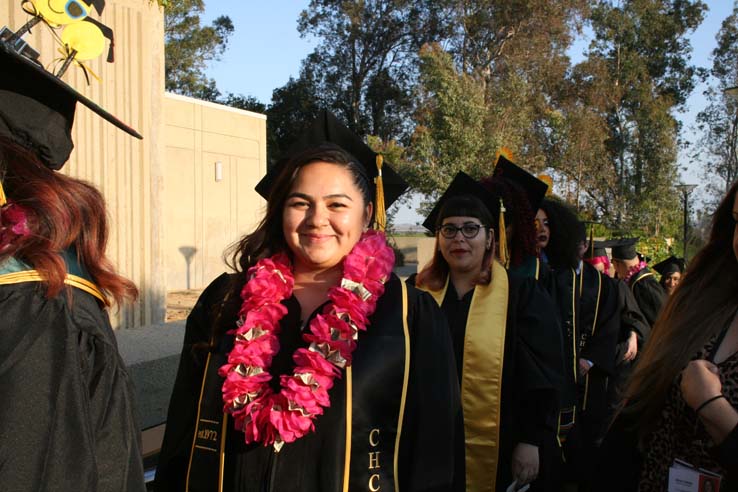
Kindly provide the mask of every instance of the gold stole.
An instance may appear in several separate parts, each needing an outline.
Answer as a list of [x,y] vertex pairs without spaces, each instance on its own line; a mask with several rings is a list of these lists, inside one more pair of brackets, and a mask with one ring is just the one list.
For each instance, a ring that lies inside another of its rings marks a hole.
[[[508,303],[508,280],[506,270],[496,262],[492,262],[492,282],[488,285],[477,285],[474,291],[466,325],[461,384],[461,398],[464,417],[466,477],[466,490],[481,491],[496,491],[496,477],[499,449],[502,376]],[[433,296],[438,305],[442,304],[448,285],[448,278],[444,289],[437,291],[425,290]]]
[[[68,273],[65,278],[64,283],[70,286],[75,287],[88,293],[97,298],[107,306],[111,303],[108,300],[98,287],[93,283],[83,278]],[[42,282],[44,279],[38,271],[34,270],[24,270],[26,271],[14,272],[0,275],[0,285],[7,285],[28,282]]]

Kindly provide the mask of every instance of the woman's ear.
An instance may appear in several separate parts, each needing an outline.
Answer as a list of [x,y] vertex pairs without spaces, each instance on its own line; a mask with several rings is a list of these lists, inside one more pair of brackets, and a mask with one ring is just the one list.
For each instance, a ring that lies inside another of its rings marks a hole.
[[489,228],[488,230],[489,232],[487,236],[486,250],[491,250],[494,244],[495,238],[494,234],[494,230],[493,228]]
[[366,207],[364,221],[364,226],[362,230],[367,231],[371,224],[371,220],[373,213],[373,203],[369,202]]

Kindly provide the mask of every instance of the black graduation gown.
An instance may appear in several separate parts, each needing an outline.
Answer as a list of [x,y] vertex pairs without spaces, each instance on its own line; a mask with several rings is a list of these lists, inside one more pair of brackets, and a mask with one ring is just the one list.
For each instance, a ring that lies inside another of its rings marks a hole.
[[641,311],[652,328],[667,297],[665,292],[662,287],[655,278],[652,272],[646,267],[635,274],[630,278],[628,283]]
[[0,491],[42,491],[139,492],[145,490],[140,445],[140,430],[133,404],[134,394],[132,383],[117,349],[116,340],[107,316],[94,296],[72,287],[52,299],[47,298],[42,285],[37,282],[0,285],[0,335],[3,341],[0,347]]
[[[556,481],[576,481],[583,485],[588,482],[594,470],[593,461],[598,441],[604,436],[610,415],[608,395],[609,379],[615,374],[617,345],[621,322],[617,286],[585,261],[578,272],[571,268],[553,269],[553,280],[550,284],[558,309],[564,341],[565,377],[561,403],[562,412],[560,433],[566,466],[562,460]],[[580,358],[594,363],[586,376],[580,376],[578,366]],[[576,423],[571,426],[572,417]],[[571,408],[576,408],[573,416]]]
[[[558,411],[558,392],[563,380],[562,342],[552,300],[533,278],[516,275],[508,275],[509,288],[502,382],[499,455],[497,470],[497,490],[504,491],[512,482],[511,459],[514,446],[521,442],[538,446],[540,459],[539,478],[533,485],[533,490],[547,490],[547,478],[550,468],[550,460],[554,458],[551,448],[554,441]],[[473,289],[460,300],[450,281],[441,307],[449,320],[458,374],[460,380],[463,360],[466,325],[473,294]],[[462,439],[455,447],[455,470],[454,491],[465,491],[465,453]],[[458,435],[463,436],[463,420],[458,420]]]
[[[459,393],[447,325],[444,317],[430,295],[408,288],[408,324],[410,339],[410,363],[408,388],[399,453],[399,486],[402,491],[449,491],[453,473],[452,445],[455,419],[460,410]],[[226,436],[224,487],[227,491],[331,492],[343,490],[346,421],[345,380],[337,378],[330,392],[331,404],[315,421],[315,431],[291,443],[287,443],[278,454],[258,443],[245,445],[242,433],[230,426]],[[204,369],[202,351],[193,350],[194,345],[209,341],[215,322],[227,327],[235,327],[234,310],[228,310],[216,321],[216,313],[227,291],[240,292],[242,283],[225,274],[216,280],[204,291],[188,319],[181,360],[170,403],[166,430],[157,471],[155,491],[179,491],[184,490]],[[353,408],[355,413],[381,399],[383,390],[397,374],[388,373],[382,353],[370,352],[372,337],[381,337],[402,308],[400,279],[393,275],[370,320],[368,331],[360,334],[353,365],[354,381],[359,380],[359,372],[372,381],[363,391],[354,385]],[[308,345],[300,338],[300,305],[294,297],[284,302],[290,312],[281,320],[280,351],[274,359],[270,373],[274,375],[291,373],[294,367],[291,357],[296,348]],[[360,460],[351,460],[352,482],[356,476],[361,484],[350,490],[370,490],[367,467],[372,465],[369,443],[363,443]],[[392,470],[392,455],[381,457],[382,471]],[[352,444],[359,432],[353,427]],[[381,490],[392,490],[392,486],[382,485]],[[228,350],[222,343],[218,351]]]
[[[579,274],[570,268],[553,271],[552,296],[556,302],[561,323],[564,342],[566,387],[563,393],[562,408],[575,406],[579,409],[590,407],[592,398],[598,398],[604,379],[614,373],[616,362],[616,351],[621,322],[619,308],[617,287],[607,278],[586,262],[582,262]],[[578,377],[578,360],[581,358],[591,361],[593,365],[588,378]]]
[[[621,320],[621,326],[616,353],[616,364],[615,373],[608,385],[608,397],[611,417],[618,407],[621,399],[621,391],[644,345],[650,334],[651,327],[639,307],[629,287],[624,281],[617,279],[610,279],[616,286],[618,291]],[[623,359],[627,350],[631,331],[637,335],[638,353],[635,359],[627,362]],[[607,421],[612,419],[608,416]]]

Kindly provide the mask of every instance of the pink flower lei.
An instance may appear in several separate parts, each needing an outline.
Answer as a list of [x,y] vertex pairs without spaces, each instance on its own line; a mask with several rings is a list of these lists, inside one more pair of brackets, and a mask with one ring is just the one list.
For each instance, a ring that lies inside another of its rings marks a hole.
[[241,292],[242,303],[235,333],[234,346],[228,356],[228,363],[219,368],[219,373],[225,380],[222,387],[224,411],[233,416],[235,428],[244,432],[246,443],[260,442],[279,451],[284,443],[292,442],[314,430],[314,419],[330,406],[329,392],[335,377],[340,377],[342,368],[351,365],[353,352],[356,347],[359,331],[364,331],[388,280],[394,263],[394,252],[387,244],[383,233],[369,230],[343,260],[343,277],[340,286],[332,287],[328,293],[329,304],[310,322],[309,331],[302,335],[310,347],[297,349],[292,356],[296,366],[292,375],[283,375],[280,380],[281,392],[275,393],[268,384],[272,377],[269,371],[273,358],[279,351],[280,320],[288,311],[280,302],[292,295],[294,280],[286,254],[278,254],[260,261],[248,270],[248,280]]
[[638,264],[631,266],[628,270],[626,276],[624,280],[625,282],[629,282],[633,275],[642,270],[648,266],[646,262],[640,260]]

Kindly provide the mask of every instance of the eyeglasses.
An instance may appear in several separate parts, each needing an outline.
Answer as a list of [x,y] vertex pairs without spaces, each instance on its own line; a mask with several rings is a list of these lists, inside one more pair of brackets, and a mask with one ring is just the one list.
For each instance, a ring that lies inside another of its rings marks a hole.
[[441,226],[437,229],[444,238],[449,239],[455,238],[459,230],[465,238],[470,239],[476,237],[483,226],[479,224],[468,223],[458,227],[451,224],[446,224]]

